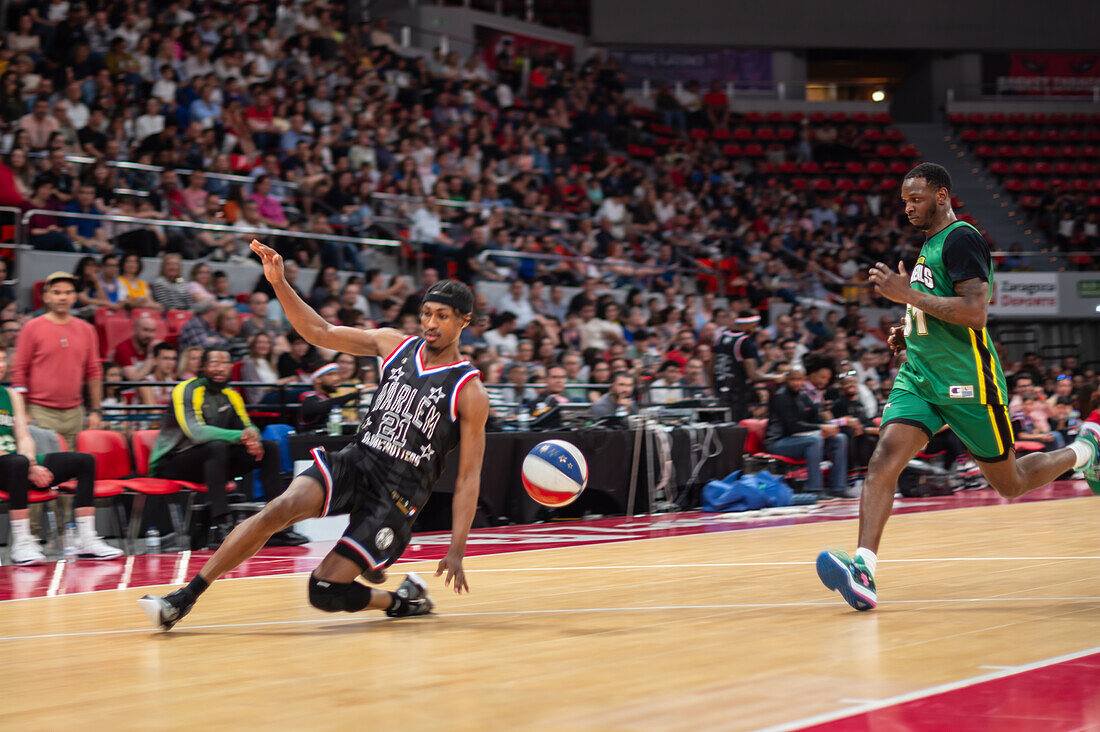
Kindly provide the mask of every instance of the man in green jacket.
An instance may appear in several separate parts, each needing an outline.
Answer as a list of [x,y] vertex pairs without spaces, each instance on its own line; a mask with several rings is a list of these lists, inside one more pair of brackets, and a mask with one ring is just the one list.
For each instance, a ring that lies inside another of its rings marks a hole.
[[[211,518],[209,548],[216,548],[233,527],[225,490],[227,480],[240,476],[249,476],[254,469],[259,469],[266,500],[273,500],[281,491],[278,445],[274,442],[260,439],[260,432],[251,422],[240,394],[228,385],[232,367],[231,355],[218,347],[204,351],[198,377],[187,380],[174,387],[150,461],[150,472],[157,477],[204,483],[209,495]],[[302,544],[305,539],[288,528],[272,539],[279,544]]]

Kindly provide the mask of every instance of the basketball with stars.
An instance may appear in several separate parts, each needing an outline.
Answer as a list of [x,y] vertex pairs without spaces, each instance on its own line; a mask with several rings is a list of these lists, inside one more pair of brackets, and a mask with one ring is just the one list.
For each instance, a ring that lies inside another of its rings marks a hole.
[[527,454],[522,466],[522,482],[529,496],[539,504],[555,508],[567,505],[576,500],[586,487],[588,476],[587,462],[578,447],[565,440],[549,440],[538,444]]

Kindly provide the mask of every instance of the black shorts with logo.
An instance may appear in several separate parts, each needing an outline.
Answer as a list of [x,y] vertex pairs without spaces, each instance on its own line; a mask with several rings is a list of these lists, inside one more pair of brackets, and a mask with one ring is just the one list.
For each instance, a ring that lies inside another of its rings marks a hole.
[[362,455],[359,447],[354,442],[338,452],[330,455],[321,447],[310,450],[315,463],[301,473],[318,481],[325,490],[325,501],[321,516],[344,513],[350,514],[348,527],[334,549],[337,553],[355,563],[365,571],[387,568],[400,557],[408,546],[411,536],[411,527],[415,513],[397,492],[373,483],[357,464]]

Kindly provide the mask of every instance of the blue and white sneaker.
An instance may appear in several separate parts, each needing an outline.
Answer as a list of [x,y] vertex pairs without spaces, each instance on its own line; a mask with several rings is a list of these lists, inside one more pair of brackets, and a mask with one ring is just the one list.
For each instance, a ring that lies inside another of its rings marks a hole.
[[874,580],[870,571],[859,558],[852,559],[846,552],[825,550],[819,554],[816,562],[817,572],[820,579],[827,588],[839,592],[850,606],[861,611],[869,610],[877,607],[877,595]]

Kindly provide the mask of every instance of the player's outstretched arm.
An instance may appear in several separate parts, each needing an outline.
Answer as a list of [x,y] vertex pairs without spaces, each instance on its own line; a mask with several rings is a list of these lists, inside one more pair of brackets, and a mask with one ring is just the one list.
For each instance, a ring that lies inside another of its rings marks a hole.
[[332,325],[326,321],[304,301],[285,280],[283,260],[280,254],[253,238],[250,248],[261,258],[266,279],[270,282],[286,316],[294,329],[308,342],[314,345],[336,351],[365,356],[388,356],[406,336],[400,330],[385,328],[366,330]]
[[435,576],[446,573],[445,583],[450,586],[453,579],[455,592],[469,591],[462,565],[467,539],[476,511],[480,489],[481,471],[486,442],[485,427],[489,409],[489,402],[487,394],[479,379],[473,378],[460,392],[457,407],[460,425],[459,466],[452,504],[452,538],[447,554],[439,563]]

